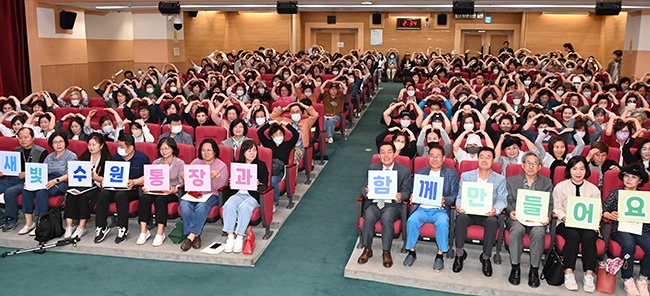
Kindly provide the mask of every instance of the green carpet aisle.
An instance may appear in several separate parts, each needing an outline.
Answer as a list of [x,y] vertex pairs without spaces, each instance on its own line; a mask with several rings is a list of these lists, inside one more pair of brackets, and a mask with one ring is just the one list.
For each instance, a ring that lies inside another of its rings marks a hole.
[[[399,90],[400,84],[383,84],[383,89],[347,141],[336,141],[328,151],[329,163],[293,212],[254,268],[246,268],[199,264],[177,263],[49,252],[43,255],[27,254],[0,259],[0,287],[3,295],[137,295],[371,295],[446,295],[442,293],[343,278],[343,271],[356,240],[354,229],[355,200],[358,196],[372,154],[376,152],[374,138],[382,129],[379,123],[380,115]],[[393,250],[395,263],[400,265],[402,256],[396,255],[399,251]],[[85,239],[92,239],[92,233],[88,233]],[[135,244],[134,239],[125,243]],[[204,238],[206,243],[212,239]]]

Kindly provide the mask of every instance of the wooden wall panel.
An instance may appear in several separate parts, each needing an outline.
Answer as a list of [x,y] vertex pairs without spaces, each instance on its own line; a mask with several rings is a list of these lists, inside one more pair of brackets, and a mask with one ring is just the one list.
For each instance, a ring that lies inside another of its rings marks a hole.
[[168,48],[168,40],[162,40],[164,39],[156,40],[152,39],[150,40],[139,39],[133,41],[134,49],[133,60],[137,62],[150,63],[166,63],[169,57]]
[[601,61],[605,58],[601,55],[601,40],[600,36],[603,17],[599,16],[554,15],[538,13],[528,13],[527,36],[527,44],[524,45],[534,53],[545,53],[552,50],[561,50],[564,43],[569,42],[574,46],[575,50],[585,57],[593,55]]
[[611,56],[613,51],[619,49],[624,51],[629,48],[629,44],[625,44],[625,37],[627,18],[627,13],[623,12],[617,16],[604,17],[602,29],[603,43],[600,62],[605,66]]
[[261,46],[273,48],[279,51],[290,49],[291,43],[291,15],[282,15],[274,13],[236,13],[232,12],[228,14],[228,29],[225,36],[226,40],[224,49],[229,50],[255,50]]
[[87,63],[88,61],[86,41],[85,39],[72,39],[50,38],[39,38],[39,46],[36,50],[40,58],[41,65],[63,65],[72,64]]
[[[92,91],[92,84],[90,83],[87,63],[79,63],[75,64],[55,65],[41,65],[42,81],[42,89],[59,94],[62,91],[68,87],[73,85],[77,85]],[[41,89],[36,89],[37,91]]]
[[[88,87],[84,86],[85,89],[90,90],[88,93],[91,97],[97,96],[92,90],[92,86],[98,83],[104,79],[110,79],[111,76],[121,69],[126,71],[127,70],[134,70],[134,64],[133,60],[125,60],[123,61],[104,61],[92,62],[88,63]],[[123,77],[119,77],[118,80],[122,78]]]
[[105,40],[87,39],[87,45],[88,63],[96,62],[113,61],[133,60],[134,52],[134,40]]
[[[454,28],[455,24],[483,24],[483,20],[455,20],[452,14],[448,14],[449,29],[434,29],[434,25],[436,13],[413,12],[419,15],[429,16],[430,26],[426,28],[424,18],[422,21],[422,30],[397,30],[397,17],[389,16],[389,13],[383,13],[383,46],[370,46],[370,30],[375,28],[374,25],[371,29],[371,12],[330,13],[326,12],[302,12],[301,17],[302,27],[304,35],[310,32],[304,32],[304,24],[308,22],[326,22],[328,15],[336,15],[337,19],[337,23],[342,22],[356,22],[364,24],[364,49],[374,49],[382,51],[386,51],[390,48],[396,48],[402,53],[416,51],[421,51],[425,52],[429,46],[434,48],[438,47],[442,48],[444,52],[453,50],[454,44]],[[521,13],[491,13],[494,24],[508,24],[519,25],[521,22]],[[304,46],[305,42],[303,35],[299,44]]]
[[[191,57],[196,63],[200,63],[201,58],[206,56],[216,49],[224,50],[225,44],[225,34],[227,30],[226,13],[214,12],[207,12],[201,11],[196,18],[189,17],[186,13],[184,17],[184,32],[186,57]],[[182,72],[192,65],[188,61],[183,64],[176,64]]]

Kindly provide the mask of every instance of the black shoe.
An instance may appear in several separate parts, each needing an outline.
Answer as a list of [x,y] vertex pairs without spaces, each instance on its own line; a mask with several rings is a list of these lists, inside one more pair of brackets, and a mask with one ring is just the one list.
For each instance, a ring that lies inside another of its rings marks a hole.
[[508,280],[510,284],[515,285],[519,285],[520,283],[520,277],[521,271],[519,266],[513,266],[510,273]]
[[403,265],[406,266],[412,266],[414,262],[416,259],[416,254],[414,252],[412,253],[409,252],[409,253],[404,260]]
[[95,236],[94,241],[95,243],[99,243],[103,241],[106,237],[110,231],[110,228],[106,227],[101,227],[97,226],[95,232]]
[[487,277],[491,277],[492,273],[492,267],[490,259],[484,260],[483,258],[483,254],[481,254],[479,258],[480,261],[482,265],[482,270],[483,274]]
[[9,217],[7,217],[4,225],[3,232],[9,232],[14,230],[17,226],[17,220]]
[[540,286],[540,281],[539,277],[538,270],[530,268],[532,269],[529,271],[529,275],[528,284],[530,287],[536,288]]
[[119,244],[125,241],[127,237],[128,233],[128,228],[126,227],[119,227],[118,225],[118,233],[116,237],[115,242],[117,244]]
[[467,253],[468,252],[464,251],[462,256],[460,257],[456,255],[454,261],[452,270],[456,273],[460,272],[463,268],[463,263],[464,261],[467,257]]

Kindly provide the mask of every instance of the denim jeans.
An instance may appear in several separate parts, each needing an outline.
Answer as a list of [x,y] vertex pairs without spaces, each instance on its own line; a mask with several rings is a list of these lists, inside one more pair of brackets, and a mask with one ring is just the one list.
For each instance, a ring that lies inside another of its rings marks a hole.
[[611,237],[614,241],[618,242],[621,247],[621,259],[625,260],[624,256],[628,254],[630,255],[622,269],[621,275],[623,279],[628,279],[633,277],[634,261],[636,246],[639,245],[644,252],[644,256],[640,263],[640,274],[646,277],[650,277],[650,236],[646,235],[637,235],[625,232],[616,231],[611,233]]
[[271,185],[273,186],[274,190],[274,204],[277,205],[279,204],[280,191],[279,182],[282,181],[283,175],[284,177],[284,173],[283,171],[280,175],[274,176],[276,175],[271,176]]
[[336,115],[330,118],[326,117],[324,120],[324,128],[326,132],[326,137],[332,137],[336,127],[336,123],[340,121],[341,120],[340,116]]
[[[247,193],[238,192],[227,200],[223,207],[223,225],[224,223],[223,232],[234,232],[239,235],[246,235],[246,230],[249,224],[253,211],[260,206],[258,202],[251,195]],[[235,228],[235,223],[237,223],[236,231]]]
[[21,179],[16,176],[8,176],[1,180],[0,181],[0,192],[4,192],[5,207],[6,217],[16,220],[18,216],[18,209],[17,198],[19,194],[21,194],[24,187],[24,179]]
[[409,216],[407,223],[407,228],[406,249],[409,250],[415,248],[420,234],[420,227],[426,223],[433,223],[435,227],[435,238],[439,250],[444,253],[448,252],[449,242],[448,244],[449,234],[449,216],[446,209],[427,209],[419,207]]
[[[25,189],[22,190],[22,196],[23,212],[26,214],[34,214],[34,216],[37,216],[48,211],[49,203],[49,198],[53,196],[60,195],[64,195],[67,190],[67,183],[59,183],[49,189],[42,189],[35,191],[29,191]],[[49,174],[49,180],[53,180],[61,176],[60,174]],[[36,202],[34,205],[34,198],[36,198]]]
[[183,230],[185,236],[191,233],[197,235],[201,235],[203,227],[211,210],[214,206],[218,204],[218,195],[213,195],[205,202],[193,202],[180,199],[180,210],[184,227]]

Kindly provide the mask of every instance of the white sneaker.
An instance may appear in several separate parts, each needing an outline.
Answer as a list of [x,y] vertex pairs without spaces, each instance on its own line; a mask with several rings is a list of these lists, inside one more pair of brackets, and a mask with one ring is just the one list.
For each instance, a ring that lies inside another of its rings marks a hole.
[[233,252],[236,253],[241,253],[243,249],[243,236],[239,235],[238,234],[234,241],[234,245]]
[[66,227],[64,235],[64,239],[71,238],[75,230],[75,227],[73,226],[68,226],[70,227]]
[[650,296],[650,294],[648,290],[648,281],[645,279],[640,279],[636,281],[636,283],[638,290],[638,295],[643,296]]
[[224,252],[226,253],[230,253],[233,252],[235,241],[234,235],[228,235],[228,237],[226,241]]
[[583,290],[588,293],[594,293],[596,288],[594,281],[594,276],[592,275],[585,274],[583,279],[584,283]]
[[35,222],[34,224],[33,222],[31,226],[26,225],[21,228],[18,233],[20,235],[24,235],[29,233],[34,230],[35,230],[36,226]]
[[333,137],[329,137],[328,139],[327,137],[327,143],[332,144],[334,140],[333,141]]
[[640,294],[638,288],[637,290],[637,285],[634,279],[635,278],[630,278],[624,281],[624,283],[625,293],[626,291],[627,296],[637,296]]
[[161,246],[163,243],[166,237],[164,233],[161,235],[156,234],[152,245],[155,247]]
[[84,228],[78,227],[74,232],[71,237],[72,238],[79,238],[83,237],[86,233],[86,229]]
[[145,244],[148,239],[149,237],[150,239],[150,231],[146,230],[148,231],[145,233],[141,233],[136,241],[137,246],[138,245],[142,245]]
[[572,273],[570,274],[565,274],[564,277],[565,277],[564,284],[565,288],[572,291],[576,291],[578,290],[578,286],[575,279],[575,275]]

